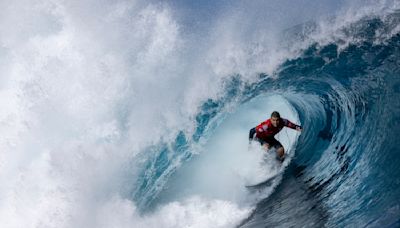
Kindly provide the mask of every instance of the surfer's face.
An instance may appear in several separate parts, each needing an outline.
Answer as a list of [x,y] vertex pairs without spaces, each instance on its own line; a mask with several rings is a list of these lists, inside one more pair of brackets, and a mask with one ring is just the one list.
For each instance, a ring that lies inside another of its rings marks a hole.
[[271,122],[274,127],[277,127],[279,124],[279,120],[280,122],[279,118],[275,117],[271,117]]

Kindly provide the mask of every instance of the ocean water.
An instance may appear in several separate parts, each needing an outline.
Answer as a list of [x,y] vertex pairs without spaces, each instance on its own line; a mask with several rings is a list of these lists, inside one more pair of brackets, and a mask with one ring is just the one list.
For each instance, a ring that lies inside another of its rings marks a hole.
[[[400,227],[400,156],[399,151],[400,99],[400,3],[396,1],[250,1],[125,1],[98,1],[19,0],[0,2],[0,112],[0,227],[290,227]],[[290,120],[303,126],[302,133],[285,128],[277,137],[285,147],[287,156],[283,165],[275,160],[273,151],[266,153],[258,145],[248,143],[248,130],[267,118],[274,109]],[[254,190],[244,187],[277,175],[268,186]]]

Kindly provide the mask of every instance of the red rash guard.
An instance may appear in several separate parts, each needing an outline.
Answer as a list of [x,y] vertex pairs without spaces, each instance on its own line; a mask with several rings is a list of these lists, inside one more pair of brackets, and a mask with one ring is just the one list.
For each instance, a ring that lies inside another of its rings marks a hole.
[[295,128],[299,126],[295,124],[286,119],[282,118],[281,118],[277,127],[274,127],[269,119],[256,126],[256,137],[263,140],[266,138],[274,137],[277,133],[281,131],[283,127],[288,127],[293,129],[297,129]]

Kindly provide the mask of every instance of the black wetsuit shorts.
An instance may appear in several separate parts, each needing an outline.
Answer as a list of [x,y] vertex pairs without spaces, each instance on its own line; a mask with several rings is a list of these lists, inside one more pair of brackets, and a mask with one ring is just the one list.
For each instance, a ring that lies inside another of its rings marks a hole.
[[255,136],[256,132],[256,128],[252,128],[249,133],[249,141],[254,140],[258,141],[261,145],[264,145],[266,143],[270,145],[270,147],[275,147],[277,149],[281,147],[283,147],[281,143],[272,136],[264,139],[260,139]]

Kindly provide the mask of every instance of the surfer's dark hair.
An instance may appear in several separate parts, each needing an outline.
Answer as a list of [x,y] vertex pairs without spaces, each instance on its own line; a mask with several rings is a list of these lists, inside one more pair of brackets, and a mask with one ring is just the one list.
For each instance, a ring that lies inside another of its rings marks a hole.
[[271,117],[279,118],[280,119],[281,118],[279,112],[275,111],[273,111],[271,115]]

